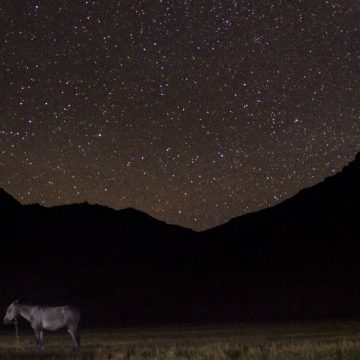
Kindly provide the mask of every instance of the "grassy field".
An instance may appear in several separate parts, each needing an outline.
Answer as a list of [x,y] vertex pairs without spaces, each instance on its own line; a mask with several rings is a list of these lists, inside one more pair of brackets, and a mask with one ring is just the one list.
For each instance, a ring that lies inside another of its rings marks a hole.
[[137,359],[193,359],[197,360],[214,359],[250,359],[254,360],[279,359],[355,359],[360,360],[360,322],[329,322],[284,324],[280,323],[262,324],[248,323],[230,327],[149,328],[139,329],[99,330],[82,330],[82,347],[80,351],[74,351],[69,335],[63,332],[45,333],[45,350],[41,353],[37,353],[34,344],[34,338],[31,332],[23,325],[20,329],[20,337],[17,342],[12,328],[4,329],[0,334],[0,359],[91,359],[96,360]]

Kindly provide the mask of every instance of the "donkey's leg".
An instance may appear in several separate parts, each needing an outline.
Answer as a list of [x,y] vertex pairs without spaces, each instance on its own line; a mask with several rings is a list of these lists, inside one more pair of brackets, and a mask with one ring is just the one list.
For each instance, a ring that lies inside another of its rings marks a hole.
[[75,333],[78,346],[79,348],[81,345],[81,337],[78,330],[76,329]]
[[77,350],[80,346],[80,336],[78,332],[76,327],[71,326],[67,329],[72,338],[76,348]]
[[43,349],[43,336],[42,331],[39,327],[35,327],[34,329],[36,341],[38,351]]

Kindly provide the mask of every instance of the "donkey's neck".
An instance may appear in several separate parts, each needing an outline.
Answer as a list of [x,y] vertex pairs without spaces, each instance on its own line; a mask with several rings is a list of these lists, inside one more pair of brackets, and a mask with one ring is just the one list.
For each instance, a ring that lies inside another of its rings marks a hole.
[[32,314],[32,310],[33,306],[29,306],[20,304],[17,304],[17,308],[19,312],[19,316],[20,315],[25,319],[29,321],[31,321]]

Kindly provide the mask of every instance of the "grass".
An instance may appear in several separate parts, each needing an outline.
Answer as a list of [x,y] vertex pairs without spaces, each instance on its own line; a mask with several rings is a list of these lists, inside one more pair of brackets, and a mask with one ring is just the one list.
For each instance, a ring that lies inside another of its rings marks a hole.
[[206,327],[156,328],[105,330],[90,330],[82,332],[82,347],[81,351],[75,351],[69,335],[63,332],[45,333],[45,350],[41,353],[36,353],[33,334],[23,325],[20,330],[20,339],[16,341],[13,330],[9,328],[0,333],[0,360],[27,359],[74,359],[106,360],[127,359],[138,360],[142,359],[205,360],[215,359],[224,360],[271,360],[275,359],[308,360],[329,360],[360,359],[360,322],[348,322],[322,322],[314,323],[278,324],[242,324],[231,327]]

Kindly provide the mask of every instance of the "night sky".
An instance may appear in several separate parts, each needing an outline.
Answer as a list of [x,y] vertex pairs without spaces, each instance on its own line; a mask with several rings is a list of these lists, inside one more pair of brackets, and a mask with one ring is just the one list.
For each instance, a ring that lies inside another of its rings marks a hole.
[[134,207],[162,220],[197,229],[209,228],[239,215],[275,204],[338,171],[360,151],[360,22],[360,4],[358,0],[328,1],[153,0],[103,1],[77,0],[59,1],[5,0],[0,2],[0,186],[23,203],[38,202],[47,206],[87,201],[117,208]]

